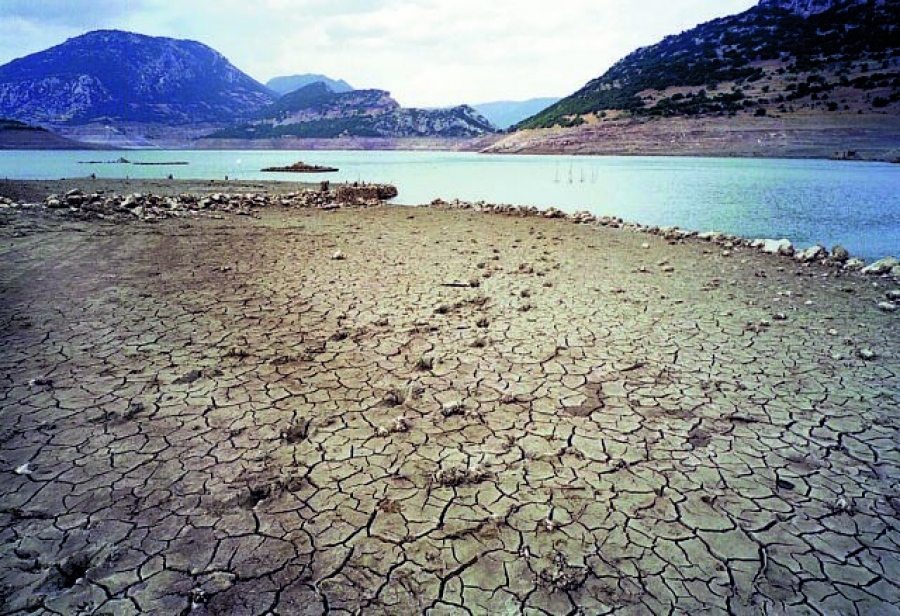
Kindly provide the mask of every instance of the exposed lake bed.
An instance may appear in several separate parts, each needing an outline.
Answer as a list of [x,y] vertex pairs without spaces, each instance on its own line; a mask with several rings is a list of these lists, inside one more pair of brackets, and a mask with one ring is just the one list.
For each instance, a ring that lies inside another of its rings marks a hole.
[[893,281],[692,236],[674,237],[616,225],[584,224],[527,211],[493,214],[437,207],[307,208],[263,206],[246,215],[180,216],[153,223],[67,218],[67,209],[12,208],[1,227],[3,263],[3,518],[9,535],[0,558],[8,607],[159,612],[264,612],[480,612],[722,611],[880,612],[897,606],[896,489],[900,362],[897,314],[879,308],[898,287]]

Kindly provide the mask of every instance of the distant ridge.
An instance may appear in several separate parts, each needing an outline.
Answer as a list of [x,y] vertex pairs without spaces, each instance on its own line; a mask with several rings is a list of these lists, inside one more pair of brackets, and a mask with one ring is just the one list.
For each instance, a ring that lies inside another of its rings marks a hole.
[[542,98],[536,98],[520,101],[502,101],[474,104],[471,106],[489,120],[500,129],[506,129],[535,114],[558,101],[560,97],[546,97]]
[[479,137],[496,132],[496,127],[474,109],[466,105],[445,109],[419,109],[403,108],[384,90],[358,90],[342,93],[333,93],[325,83],[316,82],[282,97],[274,103],[258,111],[251,121],[214,132],[207,137],[211,139],[241,139],[258,140],[290,137],[309,138],[380,137],[385,138],[426,137]]

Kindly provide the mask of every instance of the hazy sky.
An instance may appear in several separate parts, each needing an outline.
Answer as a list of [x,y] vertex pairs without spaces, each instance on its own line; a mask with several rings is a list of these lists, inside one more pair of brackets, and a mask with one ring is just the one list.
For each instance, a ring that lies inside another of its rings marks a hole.
[[754,0],[181,0],[0,0],[0,64],[51,46],[90,30],[102,28],[124,29],[145,34],[197,40],[220,51],[239,68],[262,82],[276,75],[313,72],[345,79],[357,88],[385,88],[406,106],[436,106],[570,94],[630,51],[714,18],[740,12],[756,4]]

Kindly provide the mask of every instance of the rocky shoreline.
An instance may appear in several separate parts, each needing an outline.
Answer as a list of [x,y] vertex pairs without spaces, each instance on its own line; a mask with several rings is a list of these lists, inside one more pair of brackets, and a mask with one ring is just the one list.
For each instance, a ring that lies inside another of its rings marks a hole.
[[87,193],[77,188],[72,188],[62,195],[51,194],[38,203],[18,203],[0,192],[0,208],[8,209],[40,207],[58,212],[66,218],[84,220],[94,219],[118,222],[137,220],[144,222],[155,222],[170,218],[232,214],[247,216],[257,216],[260,209],[273,207],[296,208],[336,209],[342,207],[374,207],[397,195],[397,187],[380,184],[352,184],[332,186],[325,181],[316,189],[292,190],[278,194],[263,192],[235,193],[225,192],[185,193],[165,195],[140,193],[120,194],[103,191]]
[[852,257],[847,249],[838,245],[830,250],[820,244],[798,251],[788,239],[749,239],[716,231],[692,231],[673,226],[668,227],[652,226],[626,221],[619,217],[607,216],[597,216],[585,211],[568,214],[556,208],[540,209],[536,207],[455,200],[451,202],[437,199],[430,204],[434,208],[467,210],[480,213],[565,220],[578,224],[630,230],[659,236],[674,242],[691,238],[703,240],[721,247],[723,257],[731,256],[733,249],[740,247],[756,249],[765,254],[792,258],[803,265],[815,263],[848,272],[857,272],[872,276],[890,276],[900,280],[900,260],[889,255],[868,265],[864,260]]
[[[146,221],[201,212],[234,213],[251,216],[258,209],[272,206],[329,209],[352,205],[375,206],[396,197],[398,192],[395,186],[375,184],[301,184],[273,181],[261,182],[161,180],[72,180],[54,181],[0,181],[0,207],[9,208],[40,203],[49,209],[70,210],[70,215],[106,217],[128,213]],[[891,254],[869,264],[851,255],[843,246],[826,247],[818,244],[802,249],[796,248],[789,239],[745,238],[717,231],[685,230],[676,226],[666,227],[645,225],[612,216],[596,216],[584,210],[570,214],[553,207],[544,209],[530,206],[436,199],[429,205],[434,208],[466,210],[479,213],[566,220],[576,224],[626,229],[658,236],[671,241],[695,238],[709,242],[722,248],[725,258],[737,247],[753,248],[767,254],[791,258],[802,264],[816,263],[847,272],[857,272],[872,276],[889,276],[900,279],[900,260]],[[89,190],[78,188],[84,182],[91,186]],[[126,186],[135,192],[119,193]]]

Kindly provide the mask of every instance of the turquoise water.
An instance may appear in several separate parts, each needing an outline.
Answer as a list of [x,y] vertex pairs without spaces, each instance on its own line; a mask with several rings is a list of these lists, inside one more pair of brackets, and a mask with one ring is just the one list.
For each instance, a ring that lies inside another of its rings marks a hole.
[[[0,177],[42,179],[86,176],[94,172],[98,177],[164,178],[170,173],[177,179],[265,179],[388,182],[397,185],[401,194],[395,201],[416,206],[437,198],[556,207],[565,211],[583,210],[651,225],[675,225],[694,230],[717,230],[748,237],[786,237],[800,247],[816,243],[845,245],[853,254],[869,259],[900,254],[900,165],[813,160],[732,159],[652,157],[489,156],[470,153],[424,152],[146,151],[82,152],[0,152]],[[299,161],[340,167],[340,173],[317,175],[271,174],[258,171],[264,167],[290,164]],[[187,161],[187,166],[83,165],[80,160],[116,160],[122,155],[134,162]]]

